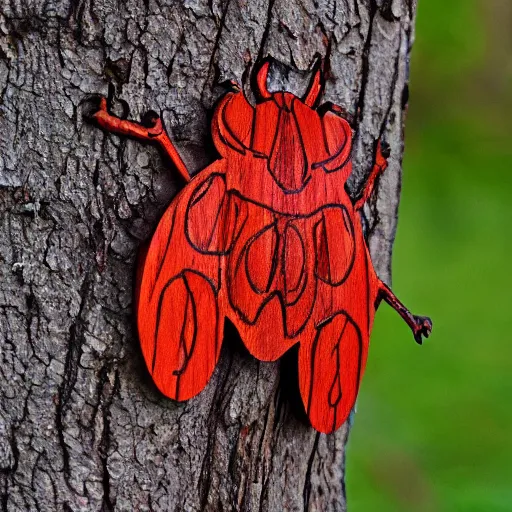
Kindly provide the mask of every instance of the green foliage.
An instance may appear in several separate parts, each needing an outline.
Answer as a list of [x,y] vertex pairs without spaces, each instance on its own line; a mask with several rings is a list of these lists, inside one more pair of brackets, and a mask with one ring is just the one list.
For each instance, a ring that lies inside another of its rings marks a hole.
[[393,265],[393,290],[416,314],[428,314],[434,319],[434,333],[423,347],[416,346],[408,328],[392,310],[383,304],[377,316],[367,368],[348,449],[347,468],[348,497],[350,512],[419,512],[426,511],[503,512],[512,510],[512,406],[512,333],[510,261],[512,257],[511,165],[512,159],[510,93],[510,50],[491,43],[495,32],[510,19],[500,13],[501,0],[457,1],[426,0],[420,2],[412,60],[410,109],[407,126],[402,198]]

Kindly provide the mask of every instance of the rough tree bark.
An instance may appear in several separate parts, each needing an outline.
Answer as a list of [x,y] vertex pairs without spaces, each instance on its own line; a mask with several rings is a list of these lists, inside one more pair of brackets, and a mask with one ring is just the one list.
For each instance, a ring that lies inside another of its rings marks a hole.
[[294,400],[292,364],[259,363],[241,351],[234,332],[228,332],[220,363],[204,393],[182,405],[161,397],[145,370],[132,318],[132,288],[137,248],[149,237],[166,205],[181,184],[176,174],[164,165],[157,149],[104,133],[84,120],[84,101],[90,93],[107,93],[109,83],[115,87],[116,110],[136,119],[149,109],[159,111],[189,167],[196,171],[215,158],[209,137],[208,113],[220,92],[218,83],[231,78],[246,83],[257,58],[270,54],[284,64],[271,69],[271,90],[280,87],[302,93],[315,53],[326,56],[329,73],[325,98],[343,106],[355,117],[354,174],[350,185],[355,191],[370,168],[373,143],[381,131],[391,147],[390,165],[366,214],[373,260],[381,277],[389,281],[391,248],[395,231],[400,183],[409,54],[412,42],[416,0],[190,0],[129,0],[123,3],[110,0],[2,0],[0,11],[0,502],[4,510],[345,510],[344,461],[349,425],[332,435],[319,435],[308,426]]

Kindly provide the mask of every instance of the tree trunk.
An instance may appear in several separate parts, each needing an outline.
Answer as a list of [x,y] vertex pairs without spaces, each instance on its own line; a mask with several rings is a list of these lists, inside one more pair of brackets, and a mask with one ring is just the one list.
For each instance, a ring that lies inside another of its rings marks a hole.
[[265,510],[346,510],[344,467],[348,423],[333,435],[319,435],[305,421],[296,397],[293,353],[282,363],[260,363],[243,352],[233,328],[228,330],[219,365],[206,389],[197,398],[178,404],[163,397],[153,385],[142,360],[133,320],[132,289],[138,248],[149,236],[181,183],[154,148],[102,132],[84,120],[84,102],[91,93],[107,94],[109,82],[115,87],[115,112],[136,119],[149,109],[159,112],[191,171],[199,170],[215,158],[210,140],[208,117],[223,80],[236,79],[247,89],[251,70],[257,59],[269,54],[284,64],[272,67],[270,87],[302,93],[316,52],[325,57],[329,73],[325,98],[345,107],[355,118],[354,171],[350,184],[354,193],[370,171],[373,145],[381,132],[391,147],[390,164],[365,215],[373,261],[381,277],[388,281],[399,197],[408,68],[416,0],[290,0],[218,1],[94,0],[31,2],[27,0],[5,0],[0,11],[0,493],[3,510]]

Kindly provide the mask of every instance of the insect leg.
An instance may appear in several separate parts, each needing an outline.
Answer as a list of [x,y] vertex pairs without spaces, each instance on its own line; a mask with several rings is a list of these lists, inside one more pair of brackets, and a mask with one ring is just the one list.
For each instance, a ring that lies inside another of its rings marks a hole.
[[406,322],[412,330],[415,339],[418,344],[422,344],[422,336],[428,338],[432,329],[432,320],[428,317],[413,315],[400,301],[386,284],[379,280],[379,292],[377,302],[377,306],[381,299],[383,299],[392,307],[393,307]]
[[372,193],[375,183],[376,178],[382,173],[384,172],[388,165],[387,160],[390,153],[388,145],[383,143],[379,140],[377,146],[375,161],[373,168],[365,184],[361,195],[355,204],[355,209],[358,210],[362,208]]
[[186,182],[190,182],[190,175],[184,163],[175,147],[169,138],[163,126],[161,119],[156,113],[152,112],[147,115],[142,123],[135,122],[121,119],[109,113],[107,109],[107,102],[105,98],[100,98],[99,110],[91,116],[102,128],[113,133],[124,135],[145,141],[156,142],[161,148],[174,165],[180,174]]

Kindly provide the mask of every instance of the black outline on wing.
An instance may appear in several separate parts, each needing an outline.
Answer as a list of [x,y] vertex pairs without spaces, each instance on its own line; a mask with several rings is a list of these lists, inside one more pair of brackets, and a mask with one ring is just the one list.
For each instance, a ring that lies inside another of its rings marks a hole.
[[[306,245],[300,232],[293,220],[286,223],[283,233],[284,240],[283,244],[282,265],[284,288],[284,292],[287,299],[288,295],[296,292],[300,288],[296,298],[290,302],[286,302],[286,307],[294,306],[300,299],[308,283],[308,276],[305,270],[308,257]],[[295,287],[288,290],[287,283],[285,261],[286,256],[285,254],[287,243],[287,233],[289,229],[292,229],[297,235],[301,245],[303,259],[299,278]]]
[[[183,320],[182,331],[180,335],[180,343],[177,350],[183,349],[185,353],[185,360],[181,368],[172,371],[176,378],[176,400],[179,400],[179,385],[181,376],[186,370],[194,351],[199,326],[197,316],[195,303],[193,294],[187,281],[187,272],[194,274],[204,279],[210,286],[213,292],[214,298],[216,315],[215,334],[215,349],[218,350],[218,324],[220,320],[218,298],[218,293],[214,284],[208,277],[201,272],[188,268],[186,268],[168,280],[162,289],[159,296],[154,333],[153,346],[153,353],[151,367],[151,376],[155,370],[157,352],[159,331],[163,300],[168,289],[177,279],[182,279],[187,292],[187,303],[185,306],[185,317]],[[189,351],[187,351],[184,339],[184,332],[188,301],[192,300],[193,321],[194,333],[192,343]]]
[[[185,236],[190,246],[196,251],[201,254],[206,255],[224,256],[230,253],[234,244],[240,235],[247,219],[247,212],[242,212],[242,219],[235,215],[235,231],[231,240],[226,249],[222,251],[204,250],[191,240],[190,233],[188,228],[189,224],[189,218],[191,207],[198,203],[195,200],[195,192],[192,192],[189,202],[186,208],[184,223]],[[211,233],[208,245],[211,243],[215,229],[219,221],[222,210],[226,201],[231,201],[236,196],[226,189],[226,178],[224,173],[213,173],[199,185],[198,190],[208,181],[213,182],[213,179],[219,177],[223,180],[225,188],[224,196],[215,215],[214,226]],[[206,191],[202,191],[198,200],[205,195],[212,185],[210,184]],[[240,210],[237,204],[234,204],[238,214]]]
[[[277,222],[273,222],[272,224],[266,226],[249,239],[244,245],[236,266],[237,271],[239,268],[239,260],[243,257],[245,265],[244,266],[249,285],[256,294],[260,295],[268,293],[274,280],[278,264],[279,248],[280,236],[277,227]],[[249,253],[253,244],[270,229],[273,229],[273,233],[275,237],[273,245],[271,269],[270,269],[266,286],[264,290],[260,290],[255,284],[251,278],[251,274],[249,266]]]
[[[350,275],[354,265],[356,256],[357,244],[355,238],[355,230],[352,222],[348,214],[347,208],[343,205],[339,205],[342,211],[342,216],[346,230],[349,232],[353,247],[350,260],[344,275],[338,282],[331,279],[331,266],[329,263],[329,281],[321,277],[318,272],[318,262],[317,231],[321,223],[323,223],[323,229],[326,234],[327,231],[325,221],[325,212],[323,212],[322,217],[314,226],[313,230],[314,234],[314,248],[316,257],[315,270],[315,276],[320,280],[328,285],[337,287],[344,283]],[[329,253],[327,234],[325,242],[327,249]],[[347,219],[349,223],[347,226]],[[329,257],[328,261],[330,261]]]
[[[362,360],[363,342],[361,329],[346,310],[340,310],[316,326],[317,331],[311,348],[310,369],[310,378],[308,396],[307,414],[310,418],[315,374],[315,361],[318,342],[323,328],[330,323],[339,315],[343,315],[346,319],[341,333],[333,349],[339,351],[339,347],[348,322],[352,324],[356,331],[359,348],[358,353],[358,362],[357,381],[355,395],[356,398],[359,391],[360,383]],[[334,417],[333,426],[331,432],[336,429],[336,415],[337,413],[336,406],[340,403],[342,394],[341,392],[340,399],[334,405],[328,402],[329,406],[334,409]],[[337,370],[336,377],[339,377],[339,357],[337,360]]]

